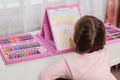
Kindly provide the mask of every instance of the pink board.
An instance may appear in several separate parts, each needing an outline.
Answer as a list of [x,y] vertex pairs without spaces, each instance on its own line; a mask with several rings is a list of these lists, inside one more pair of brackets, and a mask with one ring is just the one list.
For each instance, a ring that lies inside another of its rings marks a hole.
[[50,49],[51,48],[53,53],[51,54],[60,54],[73,51],[73,50],[70,45],[69,41],[68,41],[71,36],[72,38],[74,27],[74,26],[77,20],[81,17],[81,13],[80,10],[79,5],[73,4],[74,5],[63,6],[48,8],[46,9],[44,18],[42,26],[42,30],[40,34],[37,34],[37,35],[43,42],[47,44],[47,47],[48,45]]

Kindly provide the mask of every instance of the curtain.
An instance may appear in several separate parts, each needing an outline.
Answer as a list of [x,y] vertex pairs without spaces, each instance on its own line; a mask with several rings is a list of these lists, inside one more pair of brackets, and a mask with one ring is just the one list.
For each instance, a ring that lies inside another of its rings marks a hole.
[[56,6],[70,4],[80,4],[80,8],[81,10],[82,16],[87,15],[93,15],[99,18],[103,21],[104,21],[105,16],[106,4],[107,0],[91,0],[93,1],[89,0],[0,0],[0,37],[7,36],[9,36],[17,34],[25,33],[30,32],[35,30],[39,30],[41,26],[44,14],[45,8],[51,6]]
[[89,0],[79,0],[80,8],[81,6],[81,11],[83,15],[91,15],[95,16],[100,19],[104,22],[105,17],[106,9],[107,0],[91,0],[93,1]]
[[107,23],[109,23],[115,26],[120,28],[120,0],[108,0],[107,5],[106,15],[106,19],[105,19]]
[[0,0],[0,36],[8,36],[16,34],[23,33],[36,30],[39,29],[40,29],[41,19],[41,8],[42,8],[41,6],[42,0]]

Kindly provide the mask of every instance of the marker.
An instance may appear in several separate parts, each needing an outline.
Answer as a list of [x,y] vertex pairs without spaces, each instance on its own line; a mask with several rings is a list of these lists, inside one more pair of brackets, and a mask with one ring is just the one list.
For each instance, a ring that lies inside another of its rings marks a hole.
[[9,55],[10,59],[14,59],[15,58],[13,53],[9,53]]
[[5,59],[5,60],[9,60],[10,59],[8,55],[4,55]]
[[26,50],[26,54],[30,56],[31,54],[29,50]]
[[14,57],[17,58],[18,58],[18,56],[16,52],[14,52]]
[[9,38],[10,43],[16,42],[15,38],[11,38],[10,40]]
[[18,56],[19,58],[22,57],[21,53],[19,52],[18,51]]
[[25,55],[28,56],[29,56],[29,54],[25,49],[24,51]]
[[34,55],[34,51],[32,50],[30,50],[31,54]]

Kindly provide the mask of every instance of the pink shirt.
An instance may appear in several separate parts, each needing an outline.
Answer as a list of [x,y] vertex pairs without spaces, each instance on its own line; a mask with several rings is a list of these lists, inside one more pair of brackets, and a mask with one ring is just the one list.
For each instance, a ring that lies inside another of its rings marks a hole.
[[62,77],[66,77],[73,80],[116,80],[115,78],[110,71],[110,67],[108,63],[108,57],[106,52],[104,51],[106,50],[100,50],[102,51],[97,51],[93,53],[89,54],[85,54],[83,55],[73,52],[69,53],[65,56],[63,60],[62,60],[58,63],[52,66],[48,69],[45,70],[47,71],[42,72],[40,78],[40,80],[55,80],[57,78]]

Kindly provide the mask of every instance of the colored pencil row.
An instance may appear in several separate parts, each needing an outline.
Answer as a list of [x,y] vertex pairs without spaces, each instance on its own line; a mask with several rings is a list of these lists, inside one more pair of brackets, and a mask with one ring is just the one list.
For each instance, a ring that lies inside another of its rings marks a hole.
[[106,39],[107,40],[114,40],[120,38],[120,30],[118,30],[113,27],[105,27],[106,29],[107,34]]
[[119,39],[120,38],[120,34],[114,34],[110,35],[108,36],[107,34],[106,39],[107,40],[112,40]]
[[112,34],[111,36],[115,38],[115,39],[120,38],[120,33],[118,34]]
[[18,45],[9,47],[5,47],[0,50],[3,52],[7,52],[16,50],[20,50],[28,48],[36,47],[41,46],[37,43],[30,43],[28,44],[29,43],[22,45]]
[[112,37],[107,35],[106,38],[107,41],[112,40],[114,40],[114,38],[112,38]]
[[15,42],[28,40],[33,39],[33,37],[31,36],[22,36],[24,37],[19,37],[11,38],[3,40],[0,40],[0,44],[1,44],[14,43]]
[[106,31],[113,29],[112,27],[105,27]]
[[36,49],[31,49],[22,51],[15,52],[5,53],[4,56],[5,60],[18,59],[16,58],[28,57],[28,56],[40,54],[42,52],[40,52]]
[[120,32],[120,31],[116,30],[112,29],[114,30],[107,31],[109,34],[116,33]]

